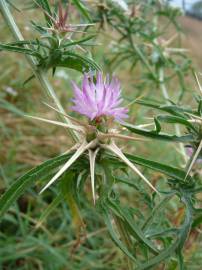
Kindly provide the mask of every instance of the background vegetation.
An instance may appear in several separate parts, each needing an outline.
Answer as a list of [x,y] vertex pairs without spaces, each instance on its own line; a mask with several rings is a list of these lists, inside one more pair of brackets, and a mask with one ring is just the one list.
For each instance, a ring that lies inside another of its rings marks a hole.
[[[88,52],[81,53],[98,63],[105,73],[115,73],[121,81],[125,103],[130,103],[130,123],[137,125],[150,123],[156,113],[151,107],[143,106],[134,100],[143,98],[150,101],[156,100],[165,106],[171,99],[174,104],[188,107],[195,106],[194,95],[197,95],[198,87],[193,75],[195,70],[200,72],[201,68],[201,22],[187,17],[181,16],[179,11],[168,6],[161,7],[158,1],[136,1],[130,5],[129,14],[122,16],[124,10],[108,1],[88,1],[87,5],[90,11],[91,19],[95,26],[82,29],[89,35],[95,35],[95,38],[82,45]],[[4,215],[0,224],[0,265],[2,269],[39,269],[52,270],[101,269],[105,270],[122,269],[128,269],[128,263],[126,257],[122,252],[113,242],[110,237],[102,216],[92,204],[90,182],[85,187],[86,197],[80,197],[79,201],[80,217],[85,224],[85,231],[78,231],[78,220],[73,220],[69,200],[55,200],[58,190],[56,186],[42,195],[38,195],[41,185],[39,178],[33,188],[28,189],[9,209]],[[53,119],[57,117],[54,112],[46,108],[42,103],[50,98],[42,90],[36,79],[27,80],[32,74],[30,67],[27,63],[23,54],[4,51],[2,46],[1,56],[0,79],[0,130],[0,189],[2,194],[19,177],[35,166],[66,151],[72,144],[71,140],[62,129],[29,120],[24,115],[42,115],[46,118]],[[184,168],[187,158],[185,149],[178,144],[153,141],[122,144],[126,152],[133,153],[152,160],[180,168]],[[44,14],[34,1],[26,1],[14,0],[10,6],[12,13],[26,40],[40,39],[40,33],[34,32],[31,20],[40,25],[44,23]],[[141,180],[135,179],[140,187],[133,189],[129,186],[120,183],[115,187],[124,206],[133,208],[139,224],[147,217],[154,207],[154,197],[145,195],[145,185],[139,184]],[[64,108],[68,111],[71,103],[72,94],[70,81],[73,79],[79,82],[83,76],[78,70],[61,67],[57,68],[52,76],[53,68],[50,64],[48,71],[48,76]],[[184,249],[184,257],[186,269],[193,270],[200,270],[202,263],[202,240],[200,234],[200,220],[199,225],[192,228]],[[184,206],[176,197],[159,213],[154,222],[153,226],[157,232],[160,224],[167,228],[168,223],[178,227],[184,220]],[[72,23],[89,22],[88,18],[76,4],[80,1],[73,1],[68,20]],[[165,177],[162,173],[144,168],[143,172],[148,176],[152,183],[163,189]],[[1,36],[1,43],[7,43],[15,41],[1,16],[0,30]],[[169,261],[159,263],[152,269],[180,269],[176,258],[170,258]],[[197,175],[200,182],[201,164],[195,164],[192,174]],[[166,131],[183,133],[185,129],[176,130],[176,127],[166,127]],[[143,244],[140,249],[143,257],[147,258],[147,251]],[[82,33],[75,33],[75,40],[86,35]],[[197,199],[200,208],[201,193]],[[168,48],[177,48],[174,52]],[[53,209],[47,208],[52,203]],[[120,172],[120,178],[125,173]],[[165,245],[171,240],[167,239]]]

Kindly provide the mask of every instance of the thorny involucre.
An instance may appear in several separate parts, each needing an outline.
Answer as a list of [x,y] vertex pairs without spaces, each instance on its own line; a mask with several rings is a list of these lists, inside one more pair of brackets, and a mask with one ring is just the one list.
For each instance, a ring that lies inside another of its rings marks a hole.
[[91,121],[95,119],[95,120],[99,120],[103,116],[111,116],[115,119],[120,122],[124,119],[128,117],[127,112],[128,114],[128,109],[123,107],[119,107],[122,101],[121,96],[120,83],[118,79],[113,77],[110,83],[109,75],[108,74],[105,80],[104,80],[101,72],[98,72],[95,84],[93,77],[88,75],[89,74],[84,74],[82,85],[82,90],[72,81],[74,92],[74,97],[73,99],[74,105],[71,109],[77,112],[88,117]]
[[[57,14],[53,14],[51,15],[45,10],[43,10],[43,11],[47,17],[51,20],[52,24],[52,27],[46,28],[47,29],[53,31],[51,32],[55,32],[63,34],[71,32],[82,32],[83,34],[83,31],[77,31],[76,29],[79,27],[84,27],[93,25],[92,23],[84,24],[72,24],[68,23],[68,19],[70,12],[69,13],[70,4],[67,4],[66,8],[63,12],[62,3],[62,1],[60,0],[58,2],[58,16]],[[39,5],[38,5],[38,6],[42,7]]]
[[[110,83],[109,74],[104,81],[102,73],[98,72],[95,84],[94,82],[94,78],[85,73],[84,76],[81,91],[78,86],[73,82],[74,94],[74,100],[73,98],[74,105],[72,109],[77,112],[88,117],[90,119],[89,124],[84,123],[66,114],[65,117],[69,119],[70,123],[69,124],[36,117],[31,117],[38,120],[65,127],[73,130],[78,134],[79,142],[70,151],[74,151],[71,157],[45,186],[41,191],[42,192],[46,189],[62,175],[84,152],[88,151],[90,167],[89,173],[91,177],[91,181],[93,197],[95,203],[95,167],[96,155],[100,149],[106,150],[111,152],[124,162],[128,166],[140,177],[154,190],[157,191],[153,186],[134,164],[128,160],[128,159],[114,141],[115,139],[130,140],[143,140],[139,138],[119,134],[122,129],[113,129],[109,126],[106,128],[102,128],[102,125],[108,125],[108,121],[105,120],[109,115],[110,119],[109,123],[111,123],[111,118],[122,123],[123,119],[127,118],[128,109],[123,107],[119,107],[121,101],[122,103],[120,85],[119,80],[113,77]],[[64,116],[64,114],[49,105],[48,106]],[[104,121],[102,121],[103,117]]]

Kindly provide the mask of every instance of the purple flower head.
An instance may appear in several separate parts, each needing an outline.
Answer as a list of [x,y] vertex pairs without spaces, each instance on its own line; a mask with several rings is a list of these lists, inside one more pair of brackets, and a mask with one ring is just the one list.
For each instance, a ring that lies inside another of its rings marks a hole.
[[77,112],[88,117],[91,121],[98,119],[103,116],[109,116],[113,117],[116,121],[121,122],[128,117],[127,112],[128,114],[128,109],[123,107],[119,107],[122,101],[121,96],[120,84],[118,79],[113,77],[110,83],[109,74],[104,81],[101,71],[97,73],[96,83],[94,83],[93,77],[85,73],[82,84],[82,90],[73,82],[74,97],[72,101],[73,101],[74,105],[71,109]]

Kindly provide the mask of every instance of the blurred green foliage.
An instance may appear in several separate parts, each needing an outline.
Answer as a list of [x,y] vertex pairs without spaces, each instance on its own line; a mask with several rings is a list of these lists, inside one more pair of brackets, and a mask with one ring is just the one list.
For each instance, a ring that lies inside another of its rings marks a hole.
[[[22,2],[17,0],[10,5],[16,21],[21,27],[26,37],[26,41],[14,41],[5,24],[1,24],[3,36],[0,47],[4,61],[0,78],[2,89],[0,99],[0,108],[2,112],[1,127],[1,143],[0,174],[2,179],[0,186],[3,194],[0,200],[0,212],[2,216],[0,227],[0,264],[2,269],[74,269],[122,269],[191,269],[201,269],[201,241],[199,237],[201,220],[201,178],[200,165],[193,168],[190,176],[185,175],[193,157],[187,162],[185,169],[183,163],[185,154],[176,142],[192,146],[195,154],[201,141],[201,122],[191,120],[201,118],[201,96],[196,95],[192,102],[186,103],[194,93],[189,91],[193,83],[186,79],[192,77],[193,65],[185,50],[180,48],[180,27],[178,23],[179,11],[157,1],[128,1],[128,10],[124,10],[116,1],[95,1],[87,3],[76,0],[72,1],[73,9],[68,15],[73,24],[85,24],[84,30],[72,33],[66,37],[63,32],[50,30],[58,10],[58,2],[43,0]],[[78,71],[82,72],[87,71],[93,72],[101,67],[105,70],[118,75],[123,81],[123,86],[128,88],[124,94],[130,105],[130,123],[123,126],[133,133],[149,138],[149,142],[130,143],[125,146],[126,157],[134,164],[138,165],[159,191],[161,196],[154,193],[115,156],[103,151],[98,155],[96,166],[96,192],[99,196],[95,208],[92,203],[89,174],[89,161],[85,153],[80,157],[60,179],[58,187],[53,186],[43,196],[38,194],[41,186],[55,174],[56,170],[70,158],[73,153],[58,155],[65,152],[71,143],[71,139],[58,128],[52,128],[25,120],[23,114],[43,113],[50,117],[54,117],[52,112],[45,110],[42,101],[48,98],[30,74],[32,70],[27,68],[22,54],[32,58],[37,74],[46,73],[63,105],[68,109],[68,99],[71,95],[68,82],[70,78],[80,79]],[[143,123],[151,125],[151,130],[138,125]],[[145,123],[146,116],[151,118]],[[136,98],[143,94],[144,98]],[[32,27],[39,32],[34,32]]]

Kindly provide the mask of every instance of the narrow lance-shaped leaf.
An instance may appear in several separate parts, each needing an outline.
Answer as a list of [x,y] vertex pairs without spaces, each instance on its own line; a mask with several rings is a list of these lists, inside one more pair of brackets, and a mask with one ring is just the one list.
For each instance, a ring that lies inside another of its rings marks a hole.
[[2,50],[14,52],[26,54],[38,57],[39,58],[41,57],[39,53],[37,51],[26,48],[15,46],[4,44],[0,44],[0,50]]
[[50,6],[48,0],[35,0],[35,4],[36,2],[37,4],[38,5],[43,9],[45,18],[48,26],[50,26],[52,23],[50,17],[48,15],[52,16],[50,15],[52,15],[51,12]]
[[[130,161],[131,162],[139,165],[150,169],[156,171],[160,172],[174,179],[181,180],[179,181],[184,181],[186,174],[186,172],[178,168],[154,161],[146,159],[142,157],[125,153],[125,155]],[[118,161],[115,157],[108,155],[107,155],[107,157],[109,160],[109,162],[116,162],[116,165]],[[187,179],[191,180],[192,178],[191,176],[187,176]]]
[[80,0],[72,0],[73,3],[78,9],[85,18],[88,18],[86,19],[90,22],[92,22],[92,20],[89,14],[89,12],[86,7],[82,4]]
[[178,116],[162,115],[160,115],[155,118],[159,119],[157,120],[165,123],[171,123],[171,124],[175,123],[176,124],[180,124],[185,126],[195,131],[196,131],[196,130],[192,124],[188,121],[189,120]]
[[67,48],[67,47],[75,45],[84,43],[89,40],[95,37],[95,35],[91,35],[86,37],[85,38],[73,41],[63,40],[65,41],[61,43],[60,48]]
[[141,105],[156,109],[157,109],[164,112],[171,113],[169,114],[181,117],[184,117],[184,113],[187,112],[191,112],[193,111],[186,108],[183,108],[176,105],[161,105],[161,104],[156,102],[152,100],[143,100],[137,99],[136,102],[137,103]]
[[124,125],[122,125],[132,132],[137,134],[140,135],[151,138],[152,139],[161,140],[171,142],[183,142],[185,143],[194,142],[194,138],[191,134],[179,136],[175,135],[171,135],[163,133],[156,133],[155,131],[151,131],[144,129],[137,128],[136,126],[129,124],[124,123]]
[[40,179],[41,180],[45,178],[50,172],[63,164],[72,156],[72,152],[71,154],[64,155],[48,160],[40,165],[34,168],[24,175],[15,181],[10,187],[0,198],[0,216],[2,216],[15,201],[29,188],[38,180]]
[[28,45],[32,46],[33,45],[38,47],[40,46],[50,49],[50,45],[49,47],[48,43],[46,43],[40,40],[36,39],[37,40],[21,40],[13,42],[11,42],[5,45],[9,46],[13,46],[19,48],[19,47],[23,47],[23,45]]
[[[62,57],[63,55],[62,59],[61,59],[57,62],[57,66],[59,66],[68,67],[73,69],[77,69],[80,71],[84,71],[84,67],[85,69],[90,68],[96,70],[100,70],[99,64],[98,66],[97,63],[88,57],[86,57],[76,53],[68,51],[65,52],[63,52]],[[69,61],[70,63],[67,62]]]
[[102,207],[102,212],[104,219],[106,225],[110,235],[115,244],[128,256],[131,260],[136,261],[134,257],[128,250],[125,245],[121,242],[119,238],[115,232],[112,225],[111,220],[110,214],[109,214],[107,209],[104,207],[103,209]]
[[139,241],[145,244],[145,246],[147,246],[152,253],[157,254],[160,252],[158,251],[150,240],[146,238],[144,234],[141,230],[135,223],[127,212],[127,211],[123,210],[125,209],[119,205],[118,206],[110,199],[109,198],[110,207],[114,213],[118,213],[124,221],[125,225],[127,225],[130,229],[133,234],[134,237]]

